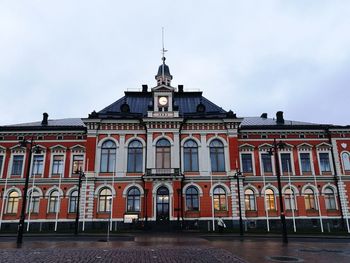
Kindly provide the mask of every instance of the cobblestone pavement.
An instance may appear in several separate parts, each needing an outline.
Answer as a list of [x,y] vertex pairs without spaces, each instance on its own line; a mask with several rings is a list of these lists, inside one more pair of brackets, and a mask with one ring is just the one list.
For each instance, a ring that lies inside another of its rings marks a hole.
[[5,262],[87,262],[163,262],[167,263],[184,262],[253,262],[263,263],[272,262],[308,262],[327,263],[331,262],[342,263],[350,263],[350,238],[324,238],[320,237],[310,238],[289,238],[289,245],[283,245],[280,237],[252,237],[246,236],[241,240],[238,236],[222,235],[213,235],[164,233],[164,234],[145,233],[143,234],[117,235],[111,236],[110,242],[103,242],[105,237],[96,235],[82,235],[78,237],[70,236],[25,236],[22,248],[16,248],[16,236],[0,236],[0,263]]
[[134,247],[132,248],[124,248],[102,249],[91,248],[55,249],[12,249],[0,250],[0,262],[19,262],[65,262],[69,263],[82,262],[126,262],[130,263],[135,262],[162,262],[166,263],[187,262],[206,262],[210,263],[217,262],[244,262],[231,253],[223,249],[194,247],[184,248],[158,248]]

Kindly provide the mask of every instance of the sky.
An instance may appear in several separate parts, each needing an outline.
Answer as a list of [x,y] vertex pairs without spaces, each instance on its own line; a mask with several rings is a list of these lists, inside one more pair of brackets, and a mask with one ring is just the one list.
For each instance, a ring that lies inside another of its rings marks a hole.
[[154,77],[161,62],[162,26],[165,30],[166,61],[173,76],[172,86],[183,84],[185,90],[202,90],[203,95],[226,110],[232,110],[240,117],[259,116],[265,111],[271,118],[280,110],[284,112],[285,119],[328,124],[350,125],[349,103],[350,93],[350,0],[324,0],[241,0],[212,1],[176,0],[121,1],[111,0],[62,0],[58,1],[30,0],[0,0],[0,125],[28,122],[42,120],[42,112],[47,112],[50,119],[85,117],[94,110],[99,111],[121,97],[126,90],[140,90],[143,83],[153,88],[156,84]]

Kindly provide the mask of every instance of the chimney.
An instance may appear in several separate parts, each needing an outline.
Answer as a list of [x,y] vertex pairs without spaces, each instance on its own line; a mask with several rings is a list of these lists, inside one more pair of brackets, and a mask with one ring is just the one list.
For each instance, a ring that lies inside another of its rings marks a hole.
[[266,119],[267,119],[268,115],[267,113],[262,113],[260,117]]
[[41,124],[41,125],[45,126],[48,125],[48,115],[45,111],[45,113],[43,113],[43,118]]
[[144,84],[142,86],[142,92],[145,93],[148,91],[148,86]]
[[182,93],[184,90],[183,89],[183,85],[178,85],[178,92]]
[[276,120],[277,124],[284,124],[284,122],[283,111],[278,111],[276,114]]

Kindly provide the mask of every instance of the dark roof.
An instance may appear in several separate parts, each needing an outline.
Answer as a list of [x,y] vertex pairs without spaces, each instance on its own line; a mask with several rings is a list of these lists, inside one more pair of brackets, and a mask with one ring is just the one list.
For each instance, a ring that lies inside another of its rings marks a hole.
[[48,125],[42,125],[41,121],[25,123],[16,124],[12,125],[8,125],[0,126],[0,131],[5,131],[9,130],[13,131],[18,130],[63,130],[61,129],[68,130],[85,130],[86,128],[85,124],[84,123],[81,118],[64,118],[66,119],[62,119],[48,120]]
[[162,76],[163,72],[163,66],[164,68],[164,74],[165,76],[169,76],[172,80],[172,75],[170,74],[170,70],[168,65],[164,64],[163,64],[159,66],[157,75],[155,77],[157,78],[158,76]]
[[313,129],[316,128],[326,128],[332,126],[328,124],[320,124],[305,122],[298,121],[284,120],[284,123],[277,123],[277,120],[274,118],[252,117],[244,117],[244,118],[241,124],[241,129],[271,129],[275,128],[282,129],[289,129],[294,128],[298,129],[298,128],[302,129],[309,128]]
[[[125,92],[125,96],[124,96],[110,105],[98,112],[96,116],[91,116],[89,117],[110,118],[127,118],[133,116],[143,117],[147,116],[147,110],[153,110],[153,99],[152,92]],[[213,117],[217,117],[221,118],[227,115],[226,111],[209,100],[202,96],[202,92],[174,92],[173,107],[178,110],[181,117],[188,117],[197,118],[202,117],[206,118]],[[122,105],[126,104],[129,106],[129,112],[122,112]],[[198,112],[197,108],[199,104],[203,105],[205,109],[203,112]]]

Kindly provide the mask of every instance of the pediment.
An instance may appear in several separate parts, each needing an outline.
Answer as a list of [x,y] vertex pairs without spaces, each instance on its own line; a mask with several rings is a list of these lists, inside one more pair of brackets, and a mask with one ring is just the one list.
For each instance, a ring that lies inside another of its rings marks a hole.
[[172,92],[176,89],[170,86],[168,86],[164,84],[161,85],[157,86],[153,88],[152,89],[153,92],[157,91],[158,92]]

